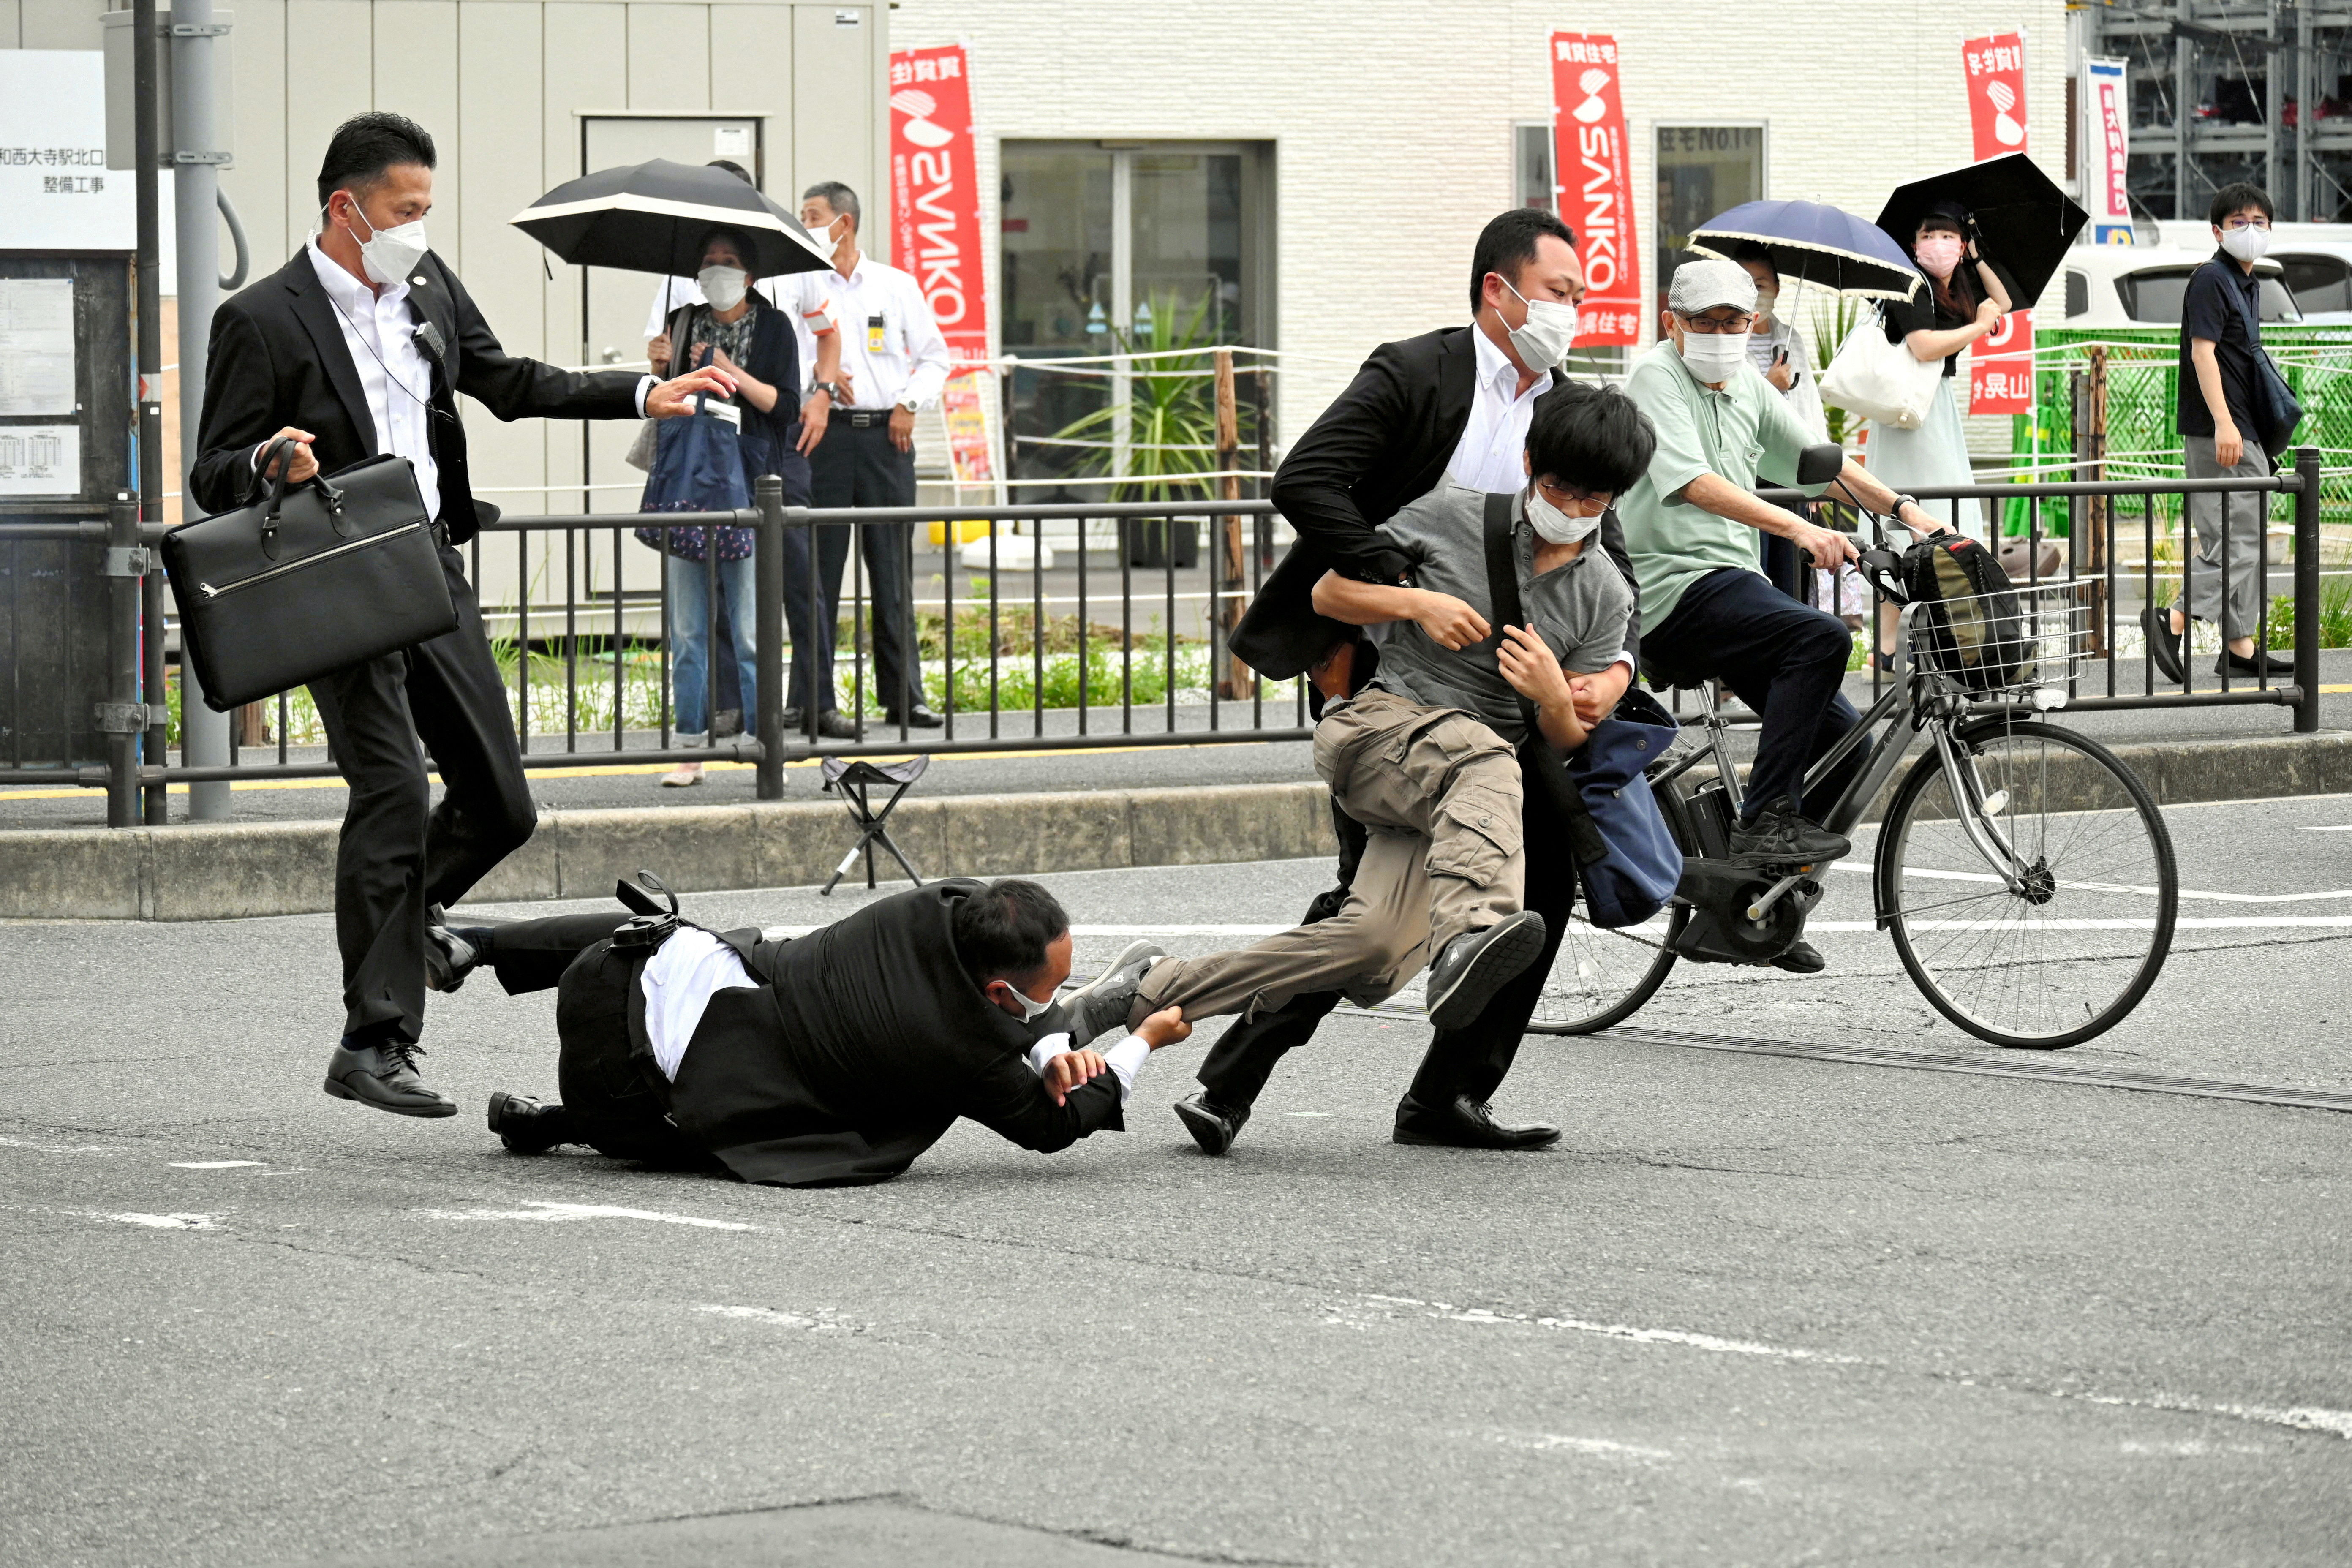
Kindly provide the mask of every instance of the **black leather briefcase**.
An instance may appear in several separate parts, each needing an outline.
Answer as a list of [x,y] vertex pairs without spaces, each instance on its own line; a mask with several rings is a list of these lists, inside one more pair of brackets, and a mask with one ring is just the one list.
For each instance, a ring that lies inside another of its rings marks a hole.
[[[308,682],[333,671],[455,631],[457,617],[410,461],[384,455],[292,487],[278,477],[264,501],[176,527],[163,536],[162,553],[181,616],[184,654],[202,681],[205,704],[222,712]],[[262,458],[264,470],[282,453],[290,458],[292,442],[278,442]]]

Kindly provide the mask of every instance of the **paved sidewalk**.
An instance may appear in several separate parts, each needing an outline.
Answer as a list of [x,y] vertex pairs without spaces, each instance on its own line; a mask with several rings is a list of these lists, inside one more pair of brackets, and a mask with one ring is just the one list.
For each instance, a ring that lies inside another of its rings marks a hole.
[[[1013,794],[1040,790],[1100,790],[1297,782],[1314,778],[1308,745],[1301,742],[1112,746],[1105,750],[939,756],[917,788],[916,796]],[[657,785],[667,764],[629,763],[624,755],[597,768],[534,769],[533,795],[551,809],[735,805],[757,798],[749,764],[713,763],[701,785],[677,790]],[[2290,710],[2266,706],[2074,714],[2064,721],[2105,742],[2203,740],[2288,733],[2293,724]],[[337,779],[257,782],[233,788],[233,821],[333,820],[342,816],[348,794]],[[34,786],[0,788],[0,829],[104,826],[104,801],[99,790]],[[2322,653],[2323,729],[2352,731],[2352,648]],[[824,799],[814,762],[787,764],[785,799]],[[1004,714],[1001,732],[1011,738],[1033,733],[1031,714]],[[1863,710],[1871,701],[1868,675],[1849,676],[1847,692]],[[985,715],[959,721],[958,740],[986,739]],[[1048,712],[1045,734],[1076,733],[1075,714]],[[1179,709],[1179,729],[1205,729],[1206,710]],[[1137,728],[1161,733],[1162,710],[1139,710]],[[1268,703],[1267,725],[1288,725],[1295,716],[1290,705]],[[1247,723],[1248,707],[1227,704],[1223,719],[1227,727]],[[2139,690],[2137,666],[2118,671],[2118,689]],[[1092,715],[1095,732],[1118,725],[1116,710]],[[2199,689],[2216,688],[2209,662],[2200,668]],[[172,797],[173,820],[184,819],[185,795]],[[908,750],[920,751],[929,731],[911,735]],[[2095,690],[2085,681],[2085,696],[2105,692],[2103,666]],[[560,749],[559,738],[536,742],[535,748]],[[877,728],[877,740],[895,738]]]

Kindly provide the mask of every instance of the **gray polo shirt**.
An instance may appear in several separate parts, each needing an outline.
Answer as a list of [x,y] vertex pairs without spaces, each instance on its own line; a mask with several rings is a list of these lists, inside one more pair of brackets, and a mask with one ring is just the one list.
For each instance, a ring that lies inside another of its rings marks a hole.
[[[1576,557],[1539,576],[1534,570],[1535,534],[1524,516],[1524,502],[1517,503],[1514,546],[1521,604],[1534,628],[1569,672],[1600,673],[1620,656],[1635,601],[1633,588],[1601,545],[1597,529]],[[1467,710],[1514,744],[1526,735],[1517,694],[1501,674],[1495,653],[1500,633],[1456,652],[1439,646],[1416,622],[1402,621],[1386,626],[1374,687],[1425,705]],[[1417,559],[1415,586],[1460,598],[1494,625],[1484,545],[1485,491],[1447,482],[1396,513],[1377,531]]]

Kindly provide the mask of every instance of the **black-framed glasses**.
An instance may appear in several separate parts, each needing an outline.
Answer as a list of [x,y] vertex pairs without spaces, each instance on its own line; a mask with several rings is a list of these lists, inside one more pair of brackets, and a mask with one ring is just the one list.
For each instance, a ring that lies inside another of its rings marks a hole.
[[1750,331],[1756,318],[1752,315],[1740,315],[1727,320],[1689,315],[1676,311],[1686,331],[1710,336],[1717,333],[1744,334]]
[[2221,226],[2224,231],[2236,231],[2249,229],[2267,231],[2273,226],[2270,219],[2260,217],[2245,217],[2234,216],[2224,221]]
[[1547,500],[1556,506],[1564,506],[1570,502],[1598,503],[1605,510],[1613,503],[1613,497],[1603,492],[1593,492],[1560,484],[1546,479],[1538,479],[1535,482]]

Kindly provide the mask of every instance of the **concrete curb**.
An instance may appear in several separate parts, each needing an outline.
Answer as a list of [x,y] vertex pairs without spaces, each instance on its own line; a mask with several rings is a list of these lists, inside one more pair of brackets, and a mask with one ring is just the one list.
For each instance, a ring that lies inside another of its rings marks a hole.
[[[1333,853],[1322,785],[1297,784],[909,798],[892,816],[893,833],[925,875],[990,875],[1315,858]],[[331,911],[337,823],[316,822],[0,833],[0,919],[205,920]],[[604,897],[618,877],[646,867],[688,892],[822,884],[853,840],[844,810],[829,802],[546,812],[533,838],[474,891],[477,902]],[[2352,792],[2352,732],[2126,744],[2113,747],[2166,804]]]

